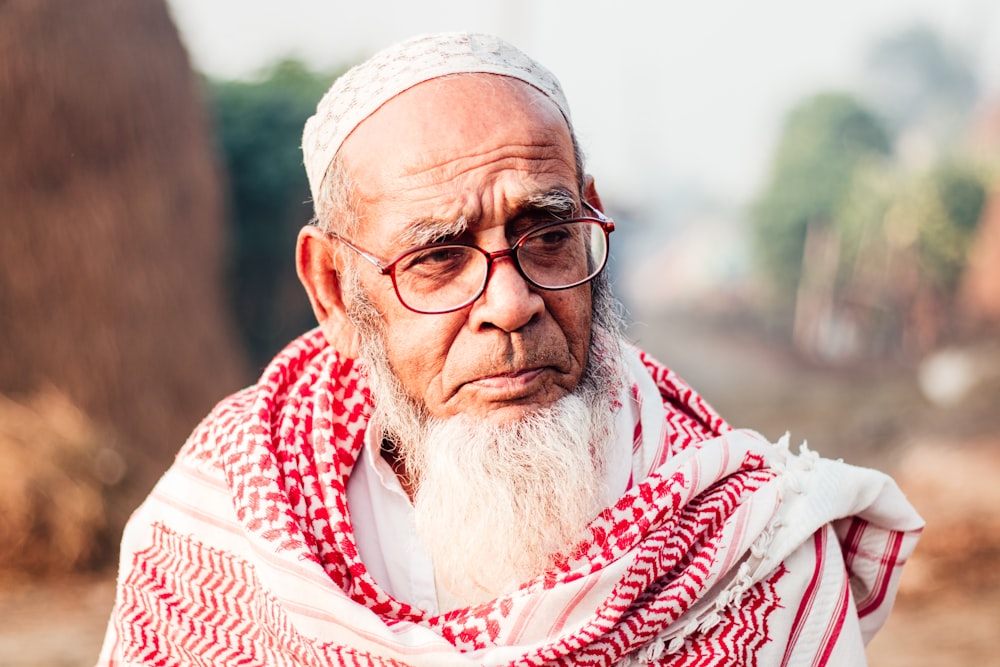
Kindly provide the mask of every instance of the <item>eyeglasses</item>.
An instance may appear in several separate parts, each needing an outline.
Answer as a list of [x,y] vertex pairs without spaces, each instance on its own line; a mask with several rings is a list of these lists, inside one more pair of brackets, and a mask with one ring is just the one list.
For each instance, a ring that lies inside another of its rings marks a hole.
[[408,250],[387,263],[335,233],[330,234],[376,267],[380,273],[391,277],[398,299],[408,309],[421,314],[442,314],[462,309],[475,301],[484,293],[493,269],[494,261],[509,256],[519,273],[530,285],[547,290],[569,289],[588,282],[601,272],[607,262],[609,245],[609,235],[615,228],[614,222],[583,201],[595,217],[584,217],[555,221],[538,226],[523,235],[508,249],[489,252],[473,244],[449,242],[428,244]]

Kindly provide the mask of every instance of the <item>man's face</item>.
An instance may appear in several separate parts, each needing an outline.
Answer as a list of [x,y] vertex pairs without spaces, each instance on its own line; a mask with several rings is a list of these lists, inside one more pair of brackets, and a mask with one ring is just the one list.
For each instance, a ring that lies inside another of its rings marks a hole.
[[[577,177],[572,140],[562,115],[544,95],[526,84],[488,75],[465,75],[425,82],[394,98],[359,126],[343,145],[341,154],[359,194],[361,224],[352,241],[386,261],[417,245],[447,239],[473,243],[488,251],[504,250],[533,224],[551,218],[553,211],[541,210],[537,202],[552,193],[578,195]],[[430,315],[411,312],[398,301],[390,279],[365,262],[358,262],[361,286],[382,316],[386,358],[406,393],[424,406],[430,416],[443,419],[457,415],[504,423],[551,404],[574,390],[586,367],[591,328],[591,289],[589,284],[563,291],[543,291],[527,284],[508,258],[496,261],[486,292],[470,306],[451,313]]]

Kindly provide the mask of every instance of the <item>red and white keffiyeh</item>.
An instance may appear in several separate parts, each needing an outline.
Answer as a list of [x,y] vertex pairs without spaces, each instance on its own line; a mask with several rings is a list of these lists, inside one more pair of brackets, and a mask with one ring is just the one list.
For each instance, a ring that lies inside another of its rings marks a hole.
[[[363,441],[370,401],[354,360],[340,358],[316,330],[292,343],[267,368],[259,383],[223,401],[195,431],[166,475],[130,520],[123,539],[117,598],[100,660],[101,665],[612,665],[864,665],[864,644],[885,621],[903,565],[923,524],[891,480],[880,473],[818,458],[809,451],[797,456],[749,431],[733,431],[675,374],[638,352],[660,395],[633,398],[664,402],[667,424],[636,424],[632,485],[615,505],[605,509],[589,526],[590,537],[558,560],[557,566],[512,593],[483,605],[434,616],[393,598],[378,587],[358,557],[344,488]],[[665,439],[641,437],[642,430],[665,433]]]

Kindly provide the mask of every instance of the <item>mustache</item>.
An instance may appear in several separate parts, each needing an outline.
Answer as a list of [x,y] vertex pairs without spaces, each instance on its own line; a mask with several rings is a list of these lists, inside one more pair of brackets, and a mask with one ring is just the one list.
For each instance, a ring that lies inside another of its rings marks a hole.
[[529,370],[539,368],[552,368],[561,372],[568,372],[570,363],[564,347],[546,346],[518,351],[494,351],[479,359],[476,364],[467,370],[468,381],[474,381],[478,379],[499,376],[512,375]]

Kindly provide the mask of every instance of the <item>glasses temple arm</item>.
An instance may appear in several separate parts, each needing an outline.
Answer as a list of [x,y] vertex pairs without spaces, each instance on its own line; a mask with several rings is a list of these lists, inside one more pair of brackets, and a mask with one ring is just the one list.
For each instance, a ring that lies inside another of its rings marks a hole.
[[337,240],[358,254],[364,259],[368,261],[373,265],[384,275],[390,273],[391,267],[387,266],[377,257],[355,245],[345,238],[334,232],[326,232],[329,237]]
[[602,222],[611,222],[611,219],[606,216],[603,212],[597,209],[588,202],[586,200],[582,200],[582,204]]

